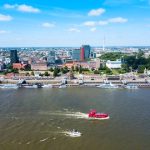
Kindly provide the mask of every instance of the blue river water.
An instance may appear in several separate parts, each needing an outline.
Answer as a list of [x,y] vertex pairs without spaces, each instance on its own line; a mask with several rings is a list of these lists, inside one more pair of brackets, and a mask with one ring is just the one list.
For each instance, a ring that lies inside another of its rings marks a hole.
[[[150,89],[139,89],[135,90],[119,89],[82,88],[67,88],[65,89],[29,89],[7,90],[6,89],[0,90],[0,150],[149,150],[150,148]],[[95,109],[99,112],[109,113],[110,119],[106,120],[90,120],[86,117],[90,109]],[[74,138],[64,135],[65,131],[76,129],[82,133],[81,137]]]

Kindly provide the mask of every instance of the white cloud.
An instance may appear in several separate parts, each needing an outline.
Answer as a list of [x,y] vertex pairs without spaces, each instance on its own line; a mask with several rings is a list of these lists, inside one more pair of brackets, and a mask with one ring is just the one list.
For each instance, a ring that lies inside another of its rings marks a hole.
[[16,5],[4,4],[4,8],[7,9],[13,9],[18,6]]
[[88,21],[84,22],[81,26],[93,27],[94,28],[97,26],[103,26],[113,23],[125,23],[129,20],[128,19],[120,17],[115,17],[117,18],[111,18],[106,20],[94,21]]
[[4,34],[9,32],[5,30],[0,30],[0,34]]
[[77,33],[81,32],[79,29],[75,28],[69,28],[68,31],[71,32],[77,32]]
[[90,30],[91,32],[95,32],[96,30],[95,26],[94,28],[91,28]]
[[120,17],[115,17],[117,18],[112,18],[108,20],[108,22],[113,23],[124,23],[128,21],[128,19]]
[[108,21],[100,21],[99,20],[98,25],[107,25],[108,23]]
[[0,21],[10,21],[14,18],[10,17],[12,16],[0,14]]
[[54,23],[50,23],[46,22],[42,24],[42,26],[48,28],[55,27],[55,24]]
[[82,24],[85,26],[91,27],[96,25],[97,23],[94,21],[87,21]]
[[39,13],[40,11],[38,8],[34,8],[34,7],[23,4],[24,5],[18,5],[17,9],[18,11],[27,12],[35,13]]
[[106,10],[102,8],[98,8],[100,9],[95,9],[91,10],[88,14],[88,16],[99,16],[103,14],[103,12],[104,14]]
[[39,13],[40,11],[40,9],[36,8],[35,8],[32,6],[31,6],[24,4],[20,5],[16,4],[12,5],[8,4],[5,4],[4,7],[6,9],[15,9],[22,12],[33,13]]

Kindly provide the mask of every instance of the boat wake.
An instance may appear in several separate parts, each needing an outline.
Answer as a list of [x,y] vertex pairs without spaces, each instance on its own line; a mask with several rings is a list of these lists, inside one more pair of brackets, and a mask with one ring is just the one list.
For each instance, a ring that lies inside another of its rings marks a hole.
[[68,111],[66,112],[61,111],[57,112],[41,112],[39,113],[43,115],[46,114],[44,115],[58,116],[62,116],[68,118],[81,119],[88,119],[88,114],[80,112],[72,112]]
[[83,134],[78,131],[72,130],[67,130],[65,131],[59,132],[62,134],[69,137],[79,137]]
[[88,114],[79,112],[69,112],[71,113],[66,113],[65,116],[69,118],[83,119],[88,119]]
[[66,111],[67,112],[61,111],[57,111],[59,112],[40,112],[40,114],[44,115],[45,114],[46,115],[55,116],[68,118],[79,119],[95,120],[104,120],[109,119],[109,115],[108,117],[99,118],[91,117],[90,118],[88,114],[80,112],[76,112]]
[[49,139],[49,137],[43,139],[41,139],[40,142],[43,142]]

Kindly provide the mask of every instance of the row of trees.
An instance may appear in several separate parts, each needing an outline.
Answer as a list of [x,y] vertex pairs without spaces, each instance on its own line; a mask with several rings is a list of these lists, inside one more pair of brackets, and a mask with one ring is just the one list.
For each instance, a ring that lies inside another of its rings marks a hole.
[[119,59],[123,57],[124,56],[123,53],[119,52],[109,52],[111,53],[106,53],[100,56],[99,58],[103,60],[107,60],[116,61],[114,60]]
[[144,56],[144,52],[141,50],[140,49],[137,53],[133,53],[133,55],[129,56],[125,54],[119,52],[113,53],[107,53],[101,56],[100,59],[102,59],[106,61],[108,60],[112,60],[113,61],[117,59],[121,59],[123,64],[122,65],[122,69],[117,70],[121,73],[129,72],[133,70],[137,70],[138,73],[143,73],[145,68],[150,69],[150,57],[146,58]]
[[71,70],[67,68],[69,67],[65,66],[65,67],[60,69],[56,67],[57,68],[50,68],[49,71],[53,72],[53,75],[54,77],[57,76],[62,73],[63,74],[65,74],[69,72],[70,71],[74,72],[83,73],[85,71],[91,71],[87,68],[82,68],[81,64],[80,66],[74,66],[76,67],[72,66]]
[[139,74],[140,73],[143,73],[145,68],[150,69],[150,56],[149,58],[145,58],[141,56],[140,57],[134,56],[125,56],[124,59],[124,64],[122,65],[122,69],[126,71],[127,72],[134,70],[137,70]]
[[100,67],[98,70],[94,70],[94,74],[105,74],[112,75],[113,74],[112,70],[105,66],[104,67]]

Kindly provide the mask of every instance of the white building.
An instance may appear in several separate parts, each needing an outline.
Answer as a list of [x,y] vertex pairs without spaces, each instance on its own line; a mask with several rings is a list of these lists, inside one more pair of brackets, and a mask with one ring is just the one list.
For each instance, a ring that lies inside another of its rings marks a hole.
[[122,64],[121,60],[119,59],[115,60],[117,61],[112,61],[108,60],[106,63],[106,66],[111,69],[120,69]]
[[0,63],[0,71],[4,70],[3,69],[3,65],[4,64]]
[[11,62],[10,58],[5,58],[5,59],[4,63],[7,64],[9,64]]

